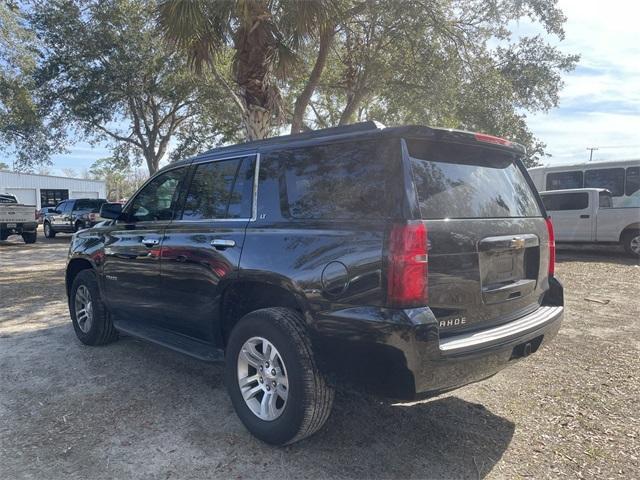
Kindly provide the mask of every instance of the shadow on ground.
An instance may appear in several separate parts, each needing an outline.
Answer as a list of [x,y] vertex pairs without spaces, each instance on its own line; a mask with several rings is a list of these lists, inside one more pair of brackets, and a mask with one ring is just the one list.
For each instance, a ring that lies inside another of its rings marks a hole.
[[[222,366],[204,363],[128,337],[106,347],[92,348],[78,343],[69,324],[0,338],[0,379],[4,387],[0,395],[0,441],[6,479],[25,474],[50,478],[82,471],[86,479],[126,476],[130,478],[166,478],[255,477],[358,478],[483,478],[494,466],[508,446],[514,433],[514,424],[478,405],[450,396],[410,406],[394,405],[352,390],[342,391],[336,398],[333,414],[320,433],[291,447],[273,448],[249,436],[235,415],[222,382]],[[26,453],[39,460],[27,461]]]

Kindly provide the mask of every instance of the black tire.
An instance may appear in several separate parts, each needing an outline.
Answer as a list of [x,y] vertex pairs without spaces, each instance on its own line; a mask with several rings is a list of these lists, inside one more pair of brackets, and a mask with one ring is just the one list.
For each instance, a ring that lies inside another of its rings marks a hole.
[[7,231],[1,231],[0,229],[0,241],[2,241],[7,240],[9,236],[9,232]]
[[23,240],[25,244],[31,244],[36,243],[37,239],[37,232],[23,232],[22,235]]
[[640,243],[640,230],[633,230],[623,234],[622,241],[625,251],[630,255],[636,258],[640,258],[640,249],[637,248]]
[[[96,276],[93,270],[86,269],[80,272],[74,279],[70,294],[69,304],[69,308],[73,326],[78,339],[83,343],[87,345],[95,346],[107,344],[114,341],[118,338],[118,334],[104,305],[101,298]],[[75,301],[78,290],[82,285],[89,291],[92,307],[93,319],[90,326],[87,331],[83,331],[79,324],[76,316]]]
[[86,228],[82,221],[77,221],[74,226],[74,233],[77,232],[82,229]]
[[49,222],[44,222],[44,226],[43,226],[45,238],[55,238],[56,234],[56,233],[51,226]]
[[[293,443],[313,434],[321,428],[329,417],[333,403],[334,391],[316,365],[310,341],[306,332],[303,320],[299,314],[287,308],[266,308],[249,313],[241,319],[231,332],[226,351],[225,379],[231,400],[237,414],[247,429],[260,440],[273,445],[284,445]],[[269,341],[279,352],[285,365],[288,379],[288,399],[280,416],[274,420],[268,421],[263,420],[253,413],[243,398],[238,381],[238,358],[242,347],[251,337],[261,337]]]

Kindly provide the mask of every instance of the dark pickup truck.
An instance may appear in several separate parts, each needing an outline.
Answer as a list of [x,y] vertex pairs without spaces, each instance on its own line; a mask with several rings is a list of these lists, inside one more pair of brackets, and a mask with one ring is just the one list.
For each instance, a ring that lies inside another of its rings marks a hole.
[[113,220],[74,235],[65,274],[71,319],[79,340],[91,346],[115,341],[120,331],[208,361],[226,361],[225,379],[233,405],[246,427],[261,440],[281,446],[315,433],[329,417],[335,388],[344,379],[389,397],[407,399],[436,395],[485,378],[537,351],[557,334],[563,314],[563,288],[554,275],[555,249],[552,224],[520,159],[525,150],[519,145],[494,136],[418,126],[383,128],[371,122],[216,149],[191,159],[173,163],[149,179],[126,205],[104,204],[100,215]]
[[43,226],[45,237],[50,238],[54,238],[57,233],[72,233],[85,228],[89,228],[103,220],[99,214],[101,206],[108,201],[104,199],[69,199],[61,202],[52,210],[44,214],[43,222]]

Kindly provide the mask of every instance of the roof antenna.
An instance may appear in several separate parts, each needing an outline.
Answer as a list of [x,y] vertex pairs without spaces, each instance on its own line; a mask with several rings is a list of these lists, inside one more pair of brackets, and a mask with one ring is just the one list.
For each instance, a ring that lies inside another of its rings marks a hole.
[[590,151],[589,161],[591,162],[592,161],[593,151],[600,149],[597,147],[589,147],[586,149]]

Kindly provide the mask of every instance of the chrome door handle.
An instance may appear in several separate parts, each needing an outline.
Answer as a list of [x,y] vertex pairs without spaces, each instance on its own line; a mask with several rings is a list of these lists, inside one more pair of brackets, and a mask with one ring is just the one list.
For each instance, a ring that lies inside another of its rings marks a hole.
[[211,246],[215,247],[216,249],[220,249],[220,250],[228,248],[235,247],[236,244],[234,240],[226,239],[215,239],[210,242]]
[[159,239],[149,239],[145,238],[143,239],[142,239],[141,243],[147,247],[151,247],[159,245],[160,241]]

